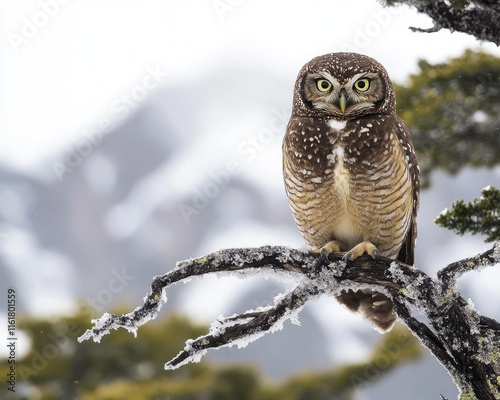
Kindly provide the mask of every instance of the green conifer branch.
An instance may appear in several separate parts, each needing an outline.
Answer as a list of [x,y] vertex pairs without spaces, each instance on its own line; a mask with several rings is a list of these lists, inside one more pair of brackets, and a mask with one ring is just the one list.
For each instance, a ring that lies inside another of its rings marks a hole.
[[500,190],[490,186],[488,186],[481,191],[481,197],[470,202],[459,200],[453,203],[450,209],[446,209],[436,218],[435,223],[438,225],[456,232],[457,234],[462,235],[466,233],[486,235],[485,242],[500,241]]

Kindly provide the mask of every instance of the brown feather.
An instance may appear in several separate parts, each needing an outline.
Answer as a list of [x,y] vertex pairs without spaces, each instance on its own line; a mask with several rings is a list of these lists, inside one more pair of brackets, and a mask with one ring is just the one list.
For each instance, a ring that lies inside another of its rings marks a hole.
[[[285,186],[291,210],[298,227],[307,243],[317,250],[333,240],[340,251],[350,251],[355,247],[369,251],[359,245],[365,242],[375,246],[380,254],[413,265],[416,234],[416,219],[419,203],[419,170],[410,134],[403,122],[395,114],[395,96],[392,84],[384,68],[372,58],[352,53],[332,53],[312,60],[301,69],[295,87],[292,114],[283,143],[283,166]],[[396,319],[392,303],[384,294],[368,291],[346,291],[336,298],[351,311],[359,312],[380,332],[390,331]],[[345,109],[339,105],[341,96]],[[356,86],[362,80],[361,90]]]

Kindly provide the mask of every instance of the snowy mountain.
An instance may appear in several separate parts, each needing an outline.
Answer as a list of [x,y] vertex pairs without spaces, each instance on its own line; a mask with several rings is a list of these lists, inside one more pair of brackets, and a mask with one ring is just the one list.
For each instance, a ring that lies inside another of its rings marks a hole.
[[[289,114],[293,82],[253,69],[230,69],[226,71],[207,71],[205,76],[171,86],[140,103],[128,116],[107,132],[97,130],[101,121],[96,121],[93,135],[84,136],[31,173],[20,173],[4,165],[0,167],[0,241],[0,287],[16,286],[23,311],[39,315],[70,311],[78,300],[84,300],[99,315],[118,304],[140,305],[153,277],[174,267],[176,261],[229,247],[277,244],[299,247],[304,245],[288,209],[281,179],[281,141]],[[254,362],[271,378],[277,379],[302,370],[327,368],[338,363],[363,359],[379,336],[358,317],[342,309],[331,299],[323,299],[301,312],[302,327],[286,324],[283,331],[267,336],[242,350],[225,349],[208,354],[216,362]],[[438,172],[433,176],[433,187],[422,194],[417,259],[420,268],[432,274],[450,262],[477,253],[487,247],[480,238],[456,236],[431,224],[438,213],[456,199],[477,197],[481,188],[499,181],[500,169],[490,171],[466,171],[453,178]],[[229,314],[267,304],[284,289],[283,284],[271,281],[208,278],[172,288],[164,314],[176,308],[207,324],[219,314]],[[413,395],[405,390],[405,399],[431,398],[440,392],[454,399],[456,390],[442,367],[429,356],[393,373],[386,379],[360,392],[360,398],[386,398],[400,399],[399,390],[415,387]],[[498,271],[484,271],[461,281],[462,295],[471,298],[482,313],[500,320],[497,291],[492,287],[499,277]]]

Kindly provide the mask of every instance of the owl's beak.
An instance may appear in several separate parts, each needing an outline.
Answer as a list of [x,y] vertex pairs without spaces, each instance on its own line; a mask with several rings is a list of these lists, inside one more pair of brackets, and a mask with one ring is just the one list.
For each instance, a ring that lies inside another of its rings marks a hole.
[[342,113],[344,113],[346,108],[347,99],[346,97],[346,93],[345,89],[341,89],[340,91],[339,100],[339,107]]

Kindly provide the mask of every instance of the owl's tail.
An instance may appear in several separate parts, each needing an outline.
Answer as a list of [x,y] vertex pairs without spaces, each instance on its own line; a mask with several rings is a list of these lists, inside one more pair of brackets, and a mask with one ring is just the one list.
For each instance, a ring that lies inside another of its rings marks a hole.
[[339,295],[335,297],[342,305],[352,312],[357,312],[370,322],[373,328],[380,333],[386,333],[392,329],[396,321],[397,317],[394,311],[393,304],[391,300],[388,297],[381,293],[367,289],[365,290],[356,291],[350,290],[344,291]]

